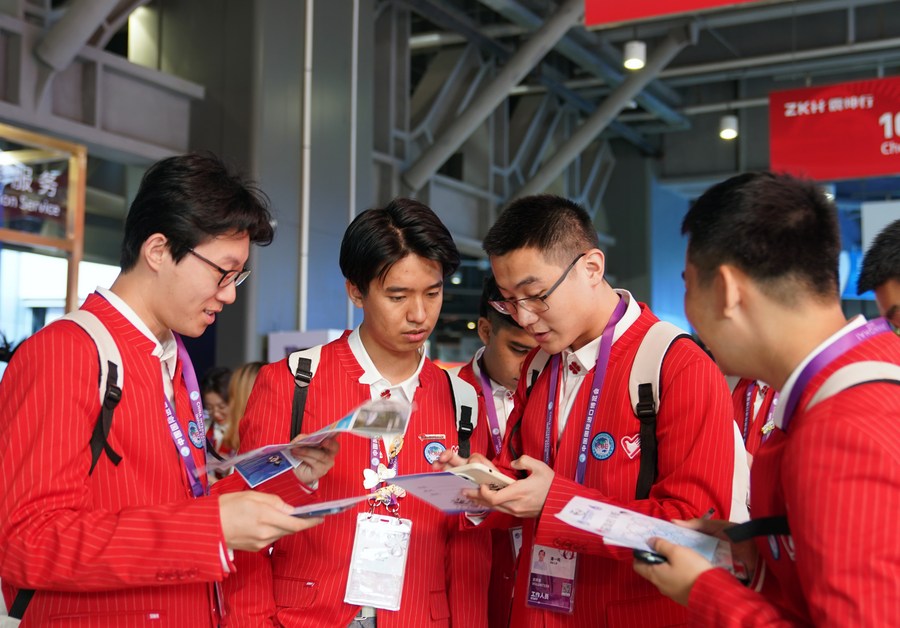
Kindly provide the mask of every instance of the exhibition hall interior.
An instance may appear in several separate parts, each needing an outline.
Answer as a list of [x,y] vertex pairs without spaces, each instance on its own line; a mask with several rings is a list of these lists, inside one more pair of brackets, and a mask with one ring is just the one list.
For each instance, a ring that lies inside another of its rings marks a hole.
[[481,344],[474,330],[483,279],[490,268],[480,242],[504,206],[521,195],[548,192],[572,198],[590,212],[606,255],[609,282],[630,291],[662,318],[685,328],[682,274],[685,246],[679,225],[691,202],[711,185],[741,171],[773,169],[814,179],[831,194],[839,210],[843,241],[840,272],[845,314],[878,314],[871,294],[855,293],[860,260],[873,235],[900,213],[900,2],[880,0],[745,0],[621,3],[563,0],[1,0],[0,13],[0,371],[19,342],[81,303],[96,286],[109,286],[116,276],[124,219],[145,169],[160,158],[196,150],[212,151],[256,179],[271,201],[277,227],[274,243],[251,253],[252,275],[209,331],[188,345],[197,369],[281,359],[290,348],[319,344],[358,324],[360,315],[347,298],[337,257],[343,231],[356,214],[400,196],[415,197],[434,209],[450,230],[464,259],[446,284],[442,315],[427,350],[444,364],[466,361]]

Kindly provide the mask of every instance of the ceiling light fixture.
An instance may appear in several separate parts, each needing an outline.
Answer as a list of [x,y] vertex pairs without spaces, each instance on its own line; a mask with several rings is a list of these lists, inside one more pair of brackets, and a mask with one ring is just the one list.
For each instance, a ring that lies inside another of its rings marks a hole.
[[639,70],[645,66],[646,60],[646,42],[637,39],[626,42],[624,49],[624,59],[623,63],[624,67],[630,70]]
[[719,128],[719,137],[725,140],[732,140],[738,137],[738,119],[736,115],[730,114],[721,116]]

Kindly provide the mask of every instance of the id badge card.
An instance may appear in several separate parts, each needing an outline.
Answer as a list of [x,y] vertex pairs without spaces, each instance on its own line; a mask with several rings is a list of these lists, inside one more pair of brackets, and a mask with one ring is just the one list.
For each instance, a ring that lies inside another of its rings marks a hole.
[[528,594],[526,601],[528,606],[561,613],[572,613],[574,606],[575,579],[577,562],[577,554],[570,550],[563,550],[535,544],[532,554],[529,576]]
[[350,604],[394,611],[400,608],[411,530],[411,520],[394,517],[360,513],[358,517],[344,602]]

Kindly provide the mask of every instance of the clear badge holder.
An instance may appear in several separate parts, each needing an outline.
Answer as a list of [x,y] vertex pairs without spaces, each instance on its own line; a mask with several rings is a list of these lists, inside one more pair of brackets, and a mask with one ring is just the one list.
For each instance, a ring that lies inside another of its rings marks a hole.
[[407,519],[361,512],[357,517],[357,522],[346,591],[344,601],[349,604],[395,611],[400,609],[409,546],[412,522]]

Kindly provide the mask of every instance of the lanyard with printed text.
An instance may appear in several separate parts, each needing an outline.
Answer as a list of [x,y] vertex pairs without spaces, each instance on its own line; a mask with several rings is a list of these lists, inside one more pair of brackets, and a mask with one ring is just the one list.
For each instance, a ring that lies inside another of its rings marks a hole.
[[481,384],[492,442],[494,447],[495,455],[501,451],[502,442],[500,426],[493,395],[493,388],[489,377],[484,367],[484,363],[483,358],[478,360]]
[[[583,436],[581,440],[575,479],[579,484],[583,483],[586,468],[587,456],[593,422],[603,386],[616,324],[620,321],[626,310],[626,302],[621,297],[602,334],[591,387],[591,393],[585,420]],[[550,388],[548,398],[544,447],[544,464],[550,464],[550,453],[551,433],[553,422],[558,375],[561,361],[560,354],[555,354],[551,360]]]
[[800,398],[809,382],[825,367],[839,357],[863,342],[879,334],[891,332],[890,324],[883,318],[878,318],[852,330],[848,331],[816,355],[803,369],[798,376],[785,405],[782,423],[782,430],[786,432]]
[[[164,396],[165,408],[167,421],[174,444],[185,466],[192,493],[196,497],[204,496],[206,489],[198,474],[192,451],[177,419],[175,410],[168,398]],[[189,430],[197,429],[200,436],[205,435],[202,401],[196,376],[190,357],[179,335],[174,334],[178,350],[178,356],[182,364],[182,376],[187,389],[194,416],[193,426],[189,425]],[[203,451],[205,456],[205,447],[200,446]]]

